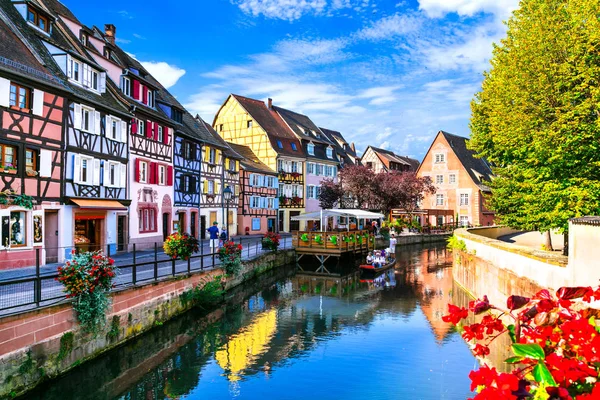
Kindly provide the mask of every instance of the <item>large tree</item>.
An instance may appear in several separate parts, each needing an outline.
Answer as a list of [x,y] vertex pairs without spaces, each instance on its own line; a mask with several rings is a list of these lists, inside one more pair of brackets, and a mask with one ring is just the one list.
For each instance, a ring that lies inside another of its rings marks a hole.
[[600,128],[599,124],[600,94],[600,2],[587,0],[521,0],[521,5],[508,22],[507,36],[494,49],[490,72],[486,73],[481,90],[472,102],[471,139],[470,146],[494,165],[495,179],[490,182],[492,193],[487,205],[496,211],[501,222],[516,228],[546,232],[554,229],[567,230],[569,218],[600,213]]
[[374,175],[373,193],[371,195],[372,202],[371,206],[382,211],[386,216],[390,217],[392,209],[402,209],[408,211],[410,215],[416,209],[426,193],[435,193],[435,187],[431,182],[429,177],[419,178],[415,173],[407,172],[392,171],[388,173],[383,172]]
[[344,193],[341,182],[334,182],[333,179],[324,179],[321,183],[320,192],[318,198],[320,202],[320,207],[323,209],[333,209],[341,204]]
[[375,175],[373,171],[365,166],[355,165],[350,165],[340,169],[339,178],[345,194],[355,200],[358,208],[364,208],[370,203],[374,187]]

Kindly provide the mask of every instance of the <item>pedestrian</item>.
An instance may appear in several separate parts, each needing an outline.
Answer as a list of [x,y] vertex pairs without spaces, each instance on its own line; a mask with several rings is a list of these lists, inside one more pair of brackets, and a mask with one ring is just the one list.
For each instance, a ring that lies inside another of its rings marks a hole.
[[223,226],[221,230],[220,237],[220,244],[222,247],[227,240],[228,239],[227,230],[225,226]]
[[390,249],[392,254],[395,255],[396,251],[396,248],[397,240],[394,233],[393,232],[390,238]]
[[219,246],[219,233],[218,222],[214,221],[212,226],[206,230],[210,233],[210,244],[211,252],[214,253],[218,250]]

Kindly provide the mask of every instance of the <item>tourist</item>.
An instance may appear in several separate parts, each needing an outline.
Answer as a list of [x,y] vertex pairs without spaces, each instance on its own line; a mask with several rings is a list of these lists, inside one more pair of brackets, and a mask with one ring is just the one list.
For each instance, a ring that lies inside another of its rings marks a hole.
[[214,220],[212,227],[208,228],[207,231],[209,232],[210,236],[210,244],[211,252],[213,253],[217,251],[219,247],[219,233],[218,222]]
[[372,224],[373,232],[376,237],[378,234],[378,226],[377,221],[373,221]]
[[219,237],[220,241],[220,245],[223,246],[224,244],[228,239],[227,228],[224,226],[223,226]]
[[390,239],[390,250],[392,254],[395,254],[396,252],[396,246],[397,242],[396,235],[393,233],[392,232]]
[[374,260],[372,252],[369,252],[367,256],[367,260],[366,258],[367,264],[372,265],[374,261]]

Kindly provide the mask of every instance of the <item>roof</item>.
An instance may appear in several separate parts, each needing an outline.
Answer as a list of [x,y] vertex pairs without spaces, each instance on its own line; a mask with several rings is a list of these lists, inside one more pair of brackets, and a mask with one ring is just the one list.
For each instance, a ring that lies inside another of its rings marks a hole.
[[272,106],[273,110],[277,112],[283,119],[291,130],[296,134],[298,138],[312,141],[314,143],[318,143],[333,144],[320,130],[312,121],[308,116],[276,106]]
[[333,144],[339,157],[344,159],[344,163],[349,164],[355,164],[358,158],[356,153],[344,138],[340,132],[331,130],[324,128],[320,127],[321,132],[325,134]]
[[270,168],[259,159],[256,155],[248,146],[240,145],[229,142],[228,141],[228,145],[238,154],[243,157],[240,162],[242,168],[249,172],[253,172],[267,174],[276,176],[278,174]]
[[[272,148],[279,154],[293,157],[304,158],[300,142],[278,113],[268,108],[263,101],[232,94],[232,95],[252,117],[265,131],[271,143]],[[292,149],[292,144],[295,144],[297,150]],[[278,142],[282,144],[282,148],[279,147]]]
[[[74,14],[63,4],[57,0],[43,0],[43,4],[45,5],[48,10],[57,15],[63,16],[70,20],[74,22],[80,23]],[[36,0],[39,5],[40,2]]]
[[226,157],[241,160],[243,157],[230,147],[230,144],[223,139],[209,124],[197,115],[195,120],[199,121],[208,134],[212,137],[214,144],[222,149],[223,153]]
[[464,137],[458,136],[441,130],[438,134],[442,134],[451,147],[462,164],[469,174],[474,183],[479,186],[482,191],[490,191],[490,188],[483,182],[490,181],[493,176],[491,168],[487,161],[483,158],[477,158],[475,152],[467,148],[467,143],[469,139]]
[[417,160],[404,156],[400,156],[391,151],[379,148],[373,146],[369,146],[374,153],[378,156],[386,168],[386,169],[390,169],[390,165],[392,162],[408,166],[409,170],[415,172],[418,168],[421,163]]
[[308,213],[304,213],[290,218],[294,221],[311,220],[319,220],[324,217],[334,216],[349,217],[360,219],[381,219],[385,218],[383,214],[357,209],[329,209],[320,211]]

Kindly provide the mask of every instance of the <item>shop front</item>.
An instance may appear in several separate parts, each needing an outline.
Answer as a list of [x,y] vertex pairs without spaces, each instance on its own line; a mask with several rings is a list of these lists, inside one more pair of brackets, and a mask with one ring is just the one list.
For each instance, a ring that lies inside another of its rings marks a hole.
[[78,207],[74,207],[74,220],[73,243],[74,247],[77,252],[97,251],[110,252],[112,255],[117,249],[117,240],[119,236],[118,227],[118,212],[126,211],[128,209],[118,201],[108,200],[71,199]]

